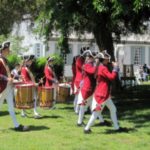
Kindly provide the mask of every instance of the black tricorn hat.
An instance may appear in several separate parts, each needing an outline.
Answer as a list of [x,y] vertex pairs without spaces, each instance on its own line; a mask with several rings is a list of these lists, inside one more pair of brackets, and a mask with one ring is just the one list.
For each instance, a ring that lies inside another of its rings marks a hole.
[[84,57],[94,57],[92,52],[90,51],[92,50],[85,50],[82,55]]
[[54,61],[55,59],[55,57],[54,56],[50,56],[47,58],[47,62]]
[[4,50],[5,48],[9,48],[10,46],[10,42],[8,41],[3,42],[0,46],[0,50]]
[[24,55],[23,58],[25,61],[33,60],[35,56],[33,55]]

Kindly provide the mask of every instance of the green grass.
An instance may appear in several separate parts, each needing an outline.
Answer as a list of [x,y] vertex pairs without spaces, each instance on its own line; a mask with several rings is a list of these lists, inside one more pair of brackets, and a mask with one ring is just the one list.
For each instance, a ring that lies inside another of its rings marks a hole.
[[[83,132],[83,127],[76,127],[77,117],[73,111],[73,104],[57,104],[56,109],[52,110],[45,110],[38,108],[39,112],[44,118],[37,120],[32,117],[33,113],[31,110],[28,110],[28,118],[20,118],[20,110],[16,109],[17,118],[19,122],[25,125],[30,125],[31,131],[22,133],[12,130],[13,125],[10,117],[7,111],[7,104],[4,104],[0,113],[0,150],[150,150],[150,106],[148,100],[131,101],[118,102],[117,104],[119,121],[121,126],[131,128],[130,132],[126,133],[116,133],[108,132],[114,127],[102,127],[92,126],[92,134],[86,136]],[[110,120],[109,112],[106,108],[103,113],[105,119]],[[87,123],[89,116],[88,114],[83,122]],[[97,119],[95,123],[99,123]]]

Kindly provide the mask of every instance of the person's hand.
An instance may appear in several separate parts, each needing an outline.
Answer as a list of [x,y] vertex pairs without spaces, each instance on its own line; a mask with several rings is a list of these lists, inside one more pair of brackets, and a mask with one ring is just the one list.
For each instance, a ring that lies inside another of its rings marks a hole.
[[112,62],[113,67],[118,67],[118,63],[116,62]]
[[9,83],[12,83],[13,82],[13,78],[9,77],[7,79]]
[[95,66],[98,66],[100,62],[99,59],[95,59]]

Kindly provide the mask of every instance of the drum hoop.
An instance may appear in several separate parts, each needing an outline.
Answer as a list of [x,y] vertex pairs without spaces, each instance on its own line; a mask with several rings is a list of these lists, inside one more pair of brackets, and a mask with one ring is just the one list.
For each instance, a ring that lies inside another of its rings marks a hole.
[[55,89],[52,87],[42,87],[42,89],[47,90]]
[[36,87],[32,84],[20,84],[15,86],[17,87],[15,88],[25,88],[32,87]]
[[58,87],[67,88],[71,88],[68,86],[60,86]]

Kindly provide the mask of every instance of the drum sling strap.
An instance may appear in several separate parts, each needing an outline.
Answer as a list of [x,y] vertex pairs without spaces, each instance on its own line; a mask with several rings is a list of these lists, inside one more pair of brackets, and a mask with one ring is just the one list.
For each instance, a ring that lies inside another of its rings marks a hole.
[[0,60],[4,66],[6,70],[8,78],[9,77],[11,77],[11,74],[8,66],[1,57]]

